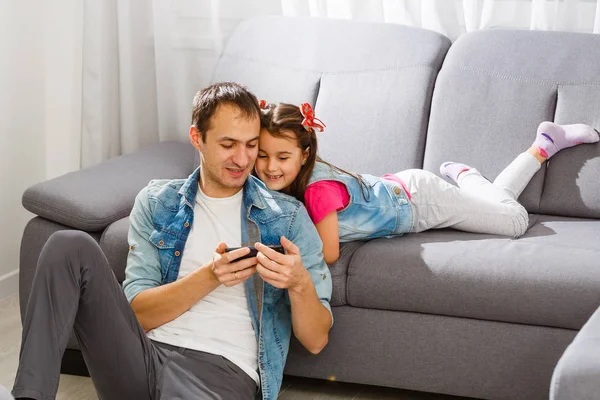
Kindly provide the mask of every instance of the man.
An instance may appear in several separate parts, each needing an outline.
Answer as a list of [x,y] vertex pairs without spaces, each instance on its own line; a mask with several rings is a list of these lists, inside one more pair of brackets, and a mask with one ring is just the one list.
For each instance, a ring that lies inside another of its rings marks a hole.
[[[252,399],[260,388],[263,399],[276,399],[280,388],[291,332],[312,353],[319,353],[327,343],[332,319],[330,311],[331,277],[322,257],[322,243],[303,206],[291,197],[267,190],[261,182],[249,176],[257,156],[260,126],[258,100],[242,86],[232,83],[218,83],[201,91],[195,96],[190,140],[200,154],[200,166],[187,180],[153,181],[139,193],[130,216],[129,251],[123,291],[119,286],[98,245],[88,234],[72,231],[58,232],[51,236],[41,253],[24,322],[21,356],[13,393],[16,398],[49,399],[55,396],[58,384],[60,360],[73,327],[100,398],[113,400],[152,399]],[[235,261],[250,252],[247,247],[227,252],[226,247],[255,245],[259,252],[256,256]],[[285,249],[285,255],[264,246],[280,243]]]

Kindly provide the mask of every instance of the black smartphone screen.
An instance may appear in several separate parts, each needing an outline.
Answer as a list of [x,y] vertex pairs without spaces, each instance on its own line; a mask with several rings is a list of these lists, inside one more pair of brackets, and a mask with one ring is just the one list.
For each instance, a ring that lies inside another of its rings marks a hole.
[[[233,261],[238,261],[249,258],[254,257],[257,255],[258,251],[254,246],[246,246],[250,249],[250,253],[238,258]],[[280,253],[285,254],[284,248],[280,245],[270,245],[266,246]],[[225,249],[225,252],[228,252],[242,248],[243,247],[229,247]]]

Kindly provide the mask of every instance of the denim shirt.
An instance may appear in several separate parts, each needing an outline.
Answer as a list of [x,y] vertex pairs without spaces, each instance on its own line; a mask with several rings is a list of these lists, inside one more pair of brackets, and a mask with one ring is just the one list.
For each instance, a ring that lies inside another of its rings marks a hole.
[[366,240],[381,237],[394,237],[413,230],[413,210],[405,192],[396,182],[366,174],[360,175],[366,185],[366,189],[355,177],[342,173],[321,162],[317,162],[308,184],[309,186],[319,181],[330,180],[340,182],[345,185],[350,197],[348,205],[338,212],[338,226],[340,243],[355,240]]
[[[154,180],[137,195],[130,217],[130,227],[128,237],[129,251],[125,273],[124,292],[130,303],[137,294],[147,289],[170,283],[177,279],[185,244],[194,219],[193,213],[199,178],[199,167],[187,179],[171,180]],[[280,236],[285,236],[299,247],[303,264],[309,273],[321,303],[331,312],[329,301],[332,293],[331,275],[323,258],[321,240],[303,205],[295,199],[284,194],[268,190],[260,180],[250,175],[244,186],[241,211],[242,231],[242,247],[259,242],[269,245],[278,244]],[[257,273],[244,282],[248,306],[258,345],[258,361],[263,399],[276,399],[280,389],[292,331],[290,299],[287,290],[278,289],[262,280]]]

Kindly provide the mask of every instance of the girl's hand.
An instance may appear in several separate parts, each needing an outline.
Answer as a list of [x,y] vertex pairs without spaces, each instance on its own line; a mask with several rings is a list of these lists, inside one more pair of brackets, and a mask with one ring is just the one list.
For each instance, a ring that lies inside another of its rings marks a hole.
[[263,280],[271,285],[280,289],[294,290],[302,293],[307,284],[312,284],[308,271],[304,268],[298,247],[288,239],[282,236],[280,240],[281,245],[285,248],[286,254],[282,254],[260,243],[256,243],[255,246],[258,251],[257,258],[258,262],[256,270]]

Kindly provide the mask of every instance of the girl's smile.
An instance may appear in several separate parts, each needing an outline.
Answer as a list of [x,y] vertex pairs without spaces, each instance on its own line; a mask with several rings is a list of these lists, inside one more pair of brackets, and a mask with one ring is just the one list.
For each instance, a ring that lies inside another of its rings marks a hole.
[[275,137],[266,130],[262,129],[260,134],[259,147],[259,151],[255,167],[256,174],[267,186],[270,190],[285,191],[292,184],[298,175],[308,155],[308,152],[303,152],[299,146],[293,132],[282,132],[283,136]]

